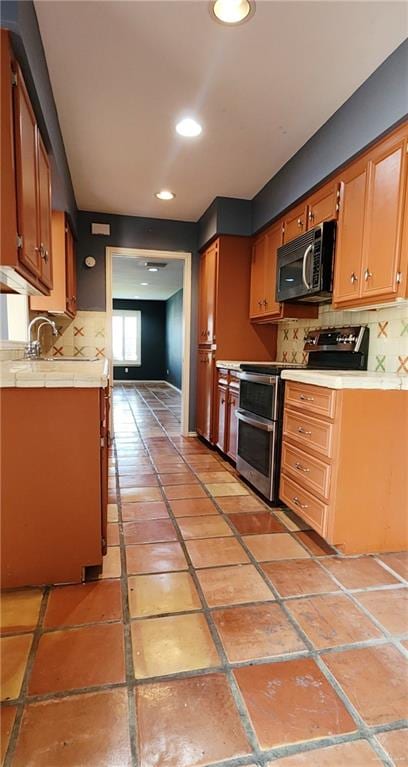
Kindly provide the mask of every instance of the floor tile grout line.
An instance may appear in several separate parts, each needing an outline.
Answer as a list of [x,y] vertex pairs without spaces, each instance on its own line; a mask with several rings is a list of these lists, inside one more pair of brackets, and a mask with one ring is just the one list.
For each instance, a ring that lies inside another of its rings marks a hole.
[[115,457],[116,471],[116,491],[117,497],[116,502],[118,514],[119,542],[120,552],[121,574],[120,578],[123,622],[124,655],[128,704],[128,728],[131,757],[134,767],[138,766],[137,732],[137,728],[135,704],[133,691],[129,684],[134,678],[130,615],[128,597],[128,582],[127,573],[126,550],[124,543],[124,537],[119,480],[119,476],[117,472],[117,451],[115,443],[113,439],[112,443]]
[[42,633],[42,628],[50,591],[50,587],[46,586],[44,589],[40,606],[38,617],[26,663],[25,670],[18,698],[13,701],[17,708],[16,714],[4,761],[4,767],[11,767],[21,728],[21,724],[28,696],[28,687],[38,648]]
[[[237,707],[239,715],[253,753],[256,754],[260,753],[255,732],[252,727],[243,707],[244,706],[240,695],[238,699],[237,693],[232,684],[232,678],[231,674],[227,669],[227,658],[221,641],[216,630],[215,624],[210,616],[210,611],[206,609],[206,601],[199,581],[196,574],[195,569],[192,564],[191,559],[176,518],[172,511],[169,500],[161,487],[161,491],[163,499],[178,536],[178,539],[189,567],[188,571],[193,581],[199,597],[211,636],[221,661],[221,666],[225,670],[226,676],[233,699]],[[136,426],[137,422],[135,418]]]

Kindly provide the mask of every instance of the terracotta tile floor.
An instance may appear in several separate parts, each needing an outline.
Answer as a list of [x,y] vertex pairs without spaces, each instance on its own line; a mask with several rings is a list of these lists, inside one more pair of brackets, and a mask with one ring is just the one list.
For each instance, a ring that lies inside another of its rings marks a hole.
[[163,384],[116,386],[113,392],[115,440],[110,459],[109,548],[100,577],[84,584],[22,590],[3,594],[1,617],[1,764],[7,767],[339,767],[408,767],[408,651],[407,598],[408,558],[406,553],[351,557],[340,556],[291,511],[269,508],[239,480],[232,465],[197,439],[180,437],[180,395]]

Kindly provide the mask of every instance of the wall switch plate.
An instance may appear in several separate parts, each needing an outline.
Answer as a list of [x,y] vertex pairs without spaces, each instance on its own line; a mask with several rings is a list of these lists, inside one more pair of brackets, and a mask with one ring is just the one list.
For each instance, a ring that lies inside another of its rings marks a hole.
[[91,226],[91,234],[96,235],[102,235],[109,236],[110,234],[110,226],[109,224],[99,223],[92,223]]

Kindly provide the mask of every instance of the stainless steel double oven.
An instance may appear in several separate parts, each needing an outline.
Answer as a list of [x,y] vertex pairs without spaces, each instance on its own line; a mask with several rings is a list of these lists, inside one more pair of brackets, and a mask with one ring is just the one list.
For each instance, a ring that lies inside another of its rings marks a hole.
[[241,475],[271,501],[278,501],[279,471],[280,458],[281,426],[280,412],[282,408],[282,382],[279,375],[279,368],[274,375],[260,370],[240,372],[240,397],[239,408],[237,412],[238,422],[238,442],[237,469]]

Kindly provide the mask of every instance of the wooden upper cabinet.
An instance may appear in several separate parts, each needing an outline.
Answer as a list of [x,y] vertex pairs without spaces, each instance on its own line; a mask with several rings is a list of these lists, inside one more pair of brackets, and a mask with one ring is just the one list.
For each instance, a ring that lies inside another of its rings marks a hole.
[[76,261],[74,240],[72,232],[68,222],[66,220],[64,229],[65,239],[65,257],[66,285],[66,294],[65,298],[66,302],[66,311],[70,316],[75,317],[77,310],[77,299],[76,294],[77,290],[76,273]]
[[265,266],[266,258],[267,236],[262,235],[255,240],[252,248],[251,269],[250,292],[250,318],[262,317],[264,313],[265,285]]
[[218,240],[211,245],[201,254],[200,259],[199,292],[199,316],[198,339],[198,344],[211,344],[215,343],[215,320],[216,298],[217,269],[218,261]]
[[308,229],[307,214],[307,204],[304,202],[289,211],[283,219],[283,243],[286,243],[294,239],[304,233]]
[[17,65],[16,70],[16,82],[14,88],[14,115],[16,158],[17,225],[18,234],[21,238],[19,250],[19,261],[34,275],[40,279],[42,268],[39,243],[39,224],[38,215],[39,205],[37,159],[38,148],[37,125],[35,117],[20,69]]
[[326,221],[332,220],[337,218],[339,206],[339,184],[331,182],[318,190],[308,198],[307,203],[308,210],[307,217],[307,228],[310,229]]
[[268,230],[266,237],[265,262],[265,282],[263,304],[265,314],[272,315],[281,315],[282,304],[276,300],[277,257],[277,249],[282,243],[282,223],[279,221]]
[[343,174],[340,189],[340,210],[337,231],[337,240],[335,254],[335,264],[333,302],[337,307],[352,302],[359,296],[361,280],[361,266],[363,245],[367,171],[365,162],[356,163]]
[[38,207],[39,229],[39,249],[41,270],[40,275],[41,280],[48,288],[52,288],[53,284],[52,273],[52,252],[51,229],[51,179],[50,168],[47,154],[39,132],[37,129],[38,153]]
[[364,245],[361,277],[362,297],[390,296],[398,291],[398,273],[401,249],[404,197],[405,187],[407,150],[407,139],[401,139],[389,146],[380,145],[368,165],[368,177],[365,219]]

